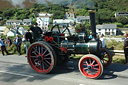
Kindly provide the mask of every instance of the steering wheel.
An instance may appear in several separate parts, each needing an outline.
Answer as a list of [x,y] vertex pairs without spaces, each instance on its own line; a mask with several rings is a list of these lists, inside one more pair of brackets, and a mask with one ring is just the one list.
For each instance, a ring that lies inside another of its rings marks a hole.
[[[53,29],[54,31],[55,27],[57,29],[56,32],[60,33],[58,34],[63,34],[67,31],[68,32],[67,35],[68,33],[70,37],[71,35],[71,33],[67,26],[63,24],[58,24],[54,25],[51,29],[51,32],[54,33]],[[62,32],[59,26],[62,26],[64,28]]]

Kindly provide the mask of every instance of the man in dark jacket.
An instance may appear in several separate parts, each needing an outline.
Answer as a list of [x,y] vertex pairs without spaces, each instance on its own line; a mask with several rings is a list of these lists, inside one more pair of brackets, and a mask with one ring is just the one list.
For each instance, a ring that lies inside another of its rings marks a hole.
[[20,35],[16,34],[16,38],[14,40],[15,45],[19,55],[21,55],[21,47],[22,39],[18,36]]
[[32,42],[32,34],[28,31],[30,31],[29,28],[25,34],[25,40],[30,42],[31,44]]
[[30,29],[33,33],[34,42],[37,38],[40,38],[40,34],[42,34],[42,32],[41,28],[37,26],[39,24],[35,23],[33,28],[33,26],[31,27],[30,28]]
[[125,60],[124,64],[128,63],[127,62],[128,56],[128,34],[126,33],[124,33],[125,40],[124,41],[124,48]]

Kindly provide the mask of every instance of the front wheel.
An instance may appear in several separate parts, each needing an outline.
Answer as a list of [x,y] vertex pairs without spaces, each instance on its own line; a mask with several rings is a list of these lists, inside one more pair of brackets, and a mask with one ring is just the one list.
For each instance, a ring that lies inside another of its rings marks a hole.
[[81,73],[85,76],[89,78],[96,79],[100,77],[102,75],[103,71],[103,66],[100,60],[97,56],[90,54],[86,55],[84,55],[79,61],[79,69]]

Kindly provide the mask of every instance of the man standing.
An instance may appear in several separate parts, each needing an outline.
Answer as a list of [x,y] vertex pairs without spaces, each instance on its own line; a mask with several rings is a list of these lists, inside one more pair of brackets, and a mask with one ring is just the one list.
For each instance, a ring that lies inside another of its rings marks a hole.
[[15,45],[19,55],[21,55],[21,47],[22,39],[18,36],[20,35],[16,34],[16,38],[14,40]]
[[8,56],[8,54],[9,54],[7,50],[6,49],[4,42],[4,41],[1,37],[0,35],[0,44],[3,57],[4,55],[4,50]]
[[31,44],[32,42],[32,35],[29,31],[31,30],[28,29],[25,35],[25,40],[30,42]]
[[12,42],[10,38],[8,36],[6,40],[7,48],[9,48],[12,44]]
[[105,41],[103,37],[103,35],[99,35],[99,39],[101,40],[102,44],[102,48],[105,48]]
[[127,62],[128,56],[128,34],[126,33],[124,33],[125,40],[124,41],[124,48],[125,60],[124,64],[128,63]]
[[41,28],[37,26],[39,24],[35,23],[34,26],[35,27],[30,27],[30,29],[33,33],[33,37],[35,42],[36,40],[36,39],[40,38],[40,34],[42,34],[42,32]]

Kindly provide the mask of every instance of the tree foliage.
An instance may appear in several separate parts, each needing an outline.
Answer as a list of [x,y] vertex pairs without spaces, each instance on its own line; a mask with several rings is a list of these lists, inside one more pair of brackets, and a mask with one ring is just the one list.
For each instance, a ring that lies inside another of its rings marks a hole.
[[119,23],[126,24],[128,23],[128,19],[126,17],[122,16],[121,16],[117,18],[117,20]]
[[120,19],[122,18],[116,19],[114,15],[116,12],[127,12],[128,10],[128,0],[120,0],[122,1],[118,0],[93,0],[95,4],[95,8],[97,11],[97,16],[98,14],[97,19],[99,23],[109,23],[118,22],[118,21],[124,25],[127,24],[126,19],[127,18]]
[[27,9],[23,8],[25,9],[19,8],[13,8],[2,11],[4,12],[0,11],[0,15],[2,15],[0,17],[3,17],[5,19],[16,19],[20,20],[21,18],[21,20],[27,18],[31,18],[32,19],[38,16],[38,13],[42,12],[46,12],[51,13],[55,16],[52,18],[58,19],[59,18],[63,18],[64,16],[64,10],[65,10],[62,6],[53,4],[48,4],[50,5],[46,6],[42,4],[34,4],[33,7],[32,7],[28,9]]
[[[51,18],[55,19],[64,18],[64,16],[65,12],[70,10],[71,8],[70,6],[66,5],[64,6],[56,4],[48,3],[46,4],[48,5],[44,4],[34,4],[33,7],[29,8],[30,9],[26,8],[22,9],[23,8],[12,8],[2,11],[0,11],[0,17],[3,17],[5,19],[20,19],[29,18],[33,19],[37,17],[37,14],[41,12],[45,12],[52,13],[53,15],[53,17]],[[94,3],[94,9],[96,9],[96,23],[98,24],[107,23],[111,23],[118,22],[124,25],[127,24],[128,24],[127,19],[128,18],[122,17],[120,19],[120,17],[116,19],[114,15],[116,11],[117,12],[127,12],[128,10],[128,0],[120,0],[122,1],[118,0],[94,0],[93,1]],[[89,15],[88,10],[88,5],[81,5],[83,6],[78,7],[80,8],[74,7],[75,11],[75,15],[78,16],[82,16]],[[91,0],[87,0],[88,2],[93,0]]]

